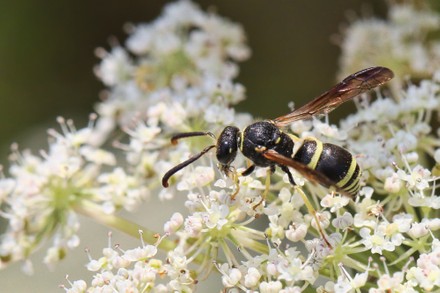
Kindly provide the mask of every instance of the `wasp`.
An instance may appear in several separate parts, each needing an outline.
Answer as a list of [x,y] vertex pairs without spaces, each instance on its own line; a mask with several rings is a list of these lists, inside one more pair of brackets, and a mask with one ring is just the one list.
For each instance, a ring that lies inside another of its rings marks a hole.
[[[227,173],[231,170],[231,163],[235,160],[238,150],[253,163],[240,174],[246,176],[252,173],[256,167],[269,167],[272,172],[278,167],[287,174],[291,184],[295,186],[295,182],[289,168],[290,166],[308,180],[345,195],[352,196],[356,195],[360,188],[361,170],[354,156],[347,150],[337,145],[323,142],[313,137],[300,139],[293,135],[286,133],[282,129],[295,121],[309,119],[315,116],[329,113],[342,104],[367,91],[384,84],[394,77],[393,71],[385,67],[376,66],[365,69],[350,75],[326,92],[315,98],[301,107],[287,114],[271,120],[258,121],[248,126],[242,131],[234,126],[228,126],[222,131],[215,144],[208,146],[199,153],[169,170],[162,178],[162,186],[168,187],[168,181],[172,175],[195,161],[215,147],[216,155],[221,170]],[[179,139],[198,136],[207,136],[216,137],[210,132],[189,132],[175,134],[170,140],[175,145]]]

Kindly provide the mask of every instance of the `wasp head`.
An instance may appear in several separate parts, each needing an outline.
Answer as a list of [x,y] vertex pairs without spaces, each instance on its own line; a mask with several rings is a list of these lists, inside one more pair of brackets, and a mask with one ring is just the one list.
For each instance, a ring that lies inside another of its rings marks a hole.
[[231,126],[227,126],[222,132],[219,137],[217,141],[216,148],[216,157],[220,164],[223,171],[227,171],[230,165],[234,160],[236,156],[238,147],[239,131],[238,127]]

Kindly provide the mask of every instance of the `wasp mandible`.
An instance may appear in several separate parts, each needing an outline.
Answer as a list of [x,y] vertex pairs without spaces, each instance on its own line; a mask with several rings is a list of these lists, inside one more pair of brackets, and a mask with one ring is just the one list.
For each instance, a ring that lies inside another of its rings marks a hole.
[[[295,185],[294,179],[288,167],[293,168],[311,182],[320,184],[342,194],[353,196],[360,190],[360,184],[361,170],[354,157],[349,151],[337,145],[329,143],[324,143],[315,138],[311,137],[301,140],[290,134],[284,132],[280,129],[295,121],[311,118],[318,115],[327,114],[345,102],[363,93],[388,82],[394,75],[392,71],[385,67],[378,66],[364,69],[349,76],[326,92],[315,98],[303,106],[275,119],[256,122],[248,126],[242,132],[236,126],[228,126],[222,131],[215,144],[208,146],[198,154],[170,169],[162,178],[162,185],[167,188],[169,178],[177,172],[198,159],[212,149],[216,148],[216,156],[222,171],[228,173],[231,165],[235,158],[238,150],[253,163],[240,175],[246,176],[252,173],[256,167],[269,167],[273,172],[277,165],[287,174],[291,184]],[[216,137],[210,132],[188,132],[174,135],[171,140],[174,145],[179,139],[198,136],[207,136]]]

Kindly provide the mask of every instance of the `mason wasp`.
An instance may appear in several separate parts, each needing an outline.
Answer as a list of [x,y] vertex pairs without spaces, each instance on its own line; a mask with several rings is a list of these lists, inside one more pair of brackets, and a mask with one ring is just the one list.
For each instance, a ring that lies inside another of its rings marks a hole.
[[[312,183],[317,183],[336,192],[349,196],[353,196],[357,194],[360,188],[361,169],[352,154],[345,149],[337,145],[329,143],[324,143],[313,137],[301,139],[291,134],[284,133],[281,129],[298,120],[309,119],[315,116],[329,113],[343,103],[365,92],[388,82],[394,75],[390,69],[378,66],[364,69],[349,76],[329,90],[299,108],[294,110],[288,114],[274,119],[256,122],[246,127],[242,132],[235,126],[227,126],[221,133],[216,143],[205,148],[198,154],[177,165],[164,174],[161,185],[168,188],[168,181],[171,176],[195,161],[215,147],[216,155],[221,170],[227,174],[231,173],[231,163],[235,160],[238,148],[253,163],[240,174],[246,176],[252,173],[256,167],[269,167],[272,174],[277,166],[288,175],[290,183],[295,187],[295,182],[289,168],[293,168]],[[332,250],[332,245],[327,238],[320,224],[316,211],[301,188],[296,188],[309,211],[314,217],[317,229],[328,247]],[[215,135],[210,132],[189,132],[175,134],[171,139],[172,144],[177,144],[178,139],[199,136],[210,136],[215,139]],[[255,205],[254,209],[263,202],[269,189],[269,175],[266,180],[266,190],[263,194],[261,200]],[[233,175],[237,185],[237,189],[231,198],[235,197],[239,190],[235,171]]]
[[[352,154],[345,149],[337,145],[329,143],[324,143],[313,137],[300,139],[293,135],[285,133],[280,129],[295,121],[309,119],[315,116],[329,113],[343,103],[363,93],[388,82],[394,75],[392,71],[385,67],[378,66],[364,69],[349,76],[326,92],[315,98],[301,107],[287,114],[274,119],[256,122],[246,127],[242,132],[235,126],[228,126],[222,131],[215,144],[208,146],[199,153],[169,170],[162,178],[162,186],[168,187],[168,181],[172,175],[195,161],[212,149],[216,148],[216,155],[221,170],[228,174],[231,169],[230,165],[234,161],[238,148],[252,163],[241,175],[246,176],[252,173],[256,167],[269,167],[272,173],[278,165],[288,176],[291,185],[296,185],[292,175],[288,167],[293,168],[308,180],[345,195],[352,196],[356,195],[360,187],[361,170]],[[198,136],[207,136],[216,137],[210,132],[188,132],[175,134],[171,139],[172,144],[176,144],[179,139]]]

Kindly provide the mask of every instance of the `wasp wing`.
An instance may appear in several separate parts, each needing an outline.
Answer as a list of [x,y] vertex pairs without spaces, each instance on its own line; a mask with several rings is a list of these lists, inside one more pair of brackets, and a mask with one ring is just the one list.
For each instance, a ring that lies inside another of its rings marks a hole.
[[315,184],[319,184],[327,188],[347,196],[352,197],[353,195],[344,190],[339,187],[331,180],[326,176],[320,172],[316,170],[310,168],[306,165],[290,158],[282,155],[276,151],[269,149],[262,155],[266,158],[278,164],[290,167],[294,169],[298,172],[305,178],[311,182]]
[[274,124],[279,127],[283,127],[297,120],[308,119],[316,115],[328,113],[330,112],[343,103],[365,92],[385,83],[394,77],[393,71],[385,67],[371,67],[355,73],[347,77],[342,81],[328,91],[317,97],[303,106],[286,115],[277,118],[273,120]]

